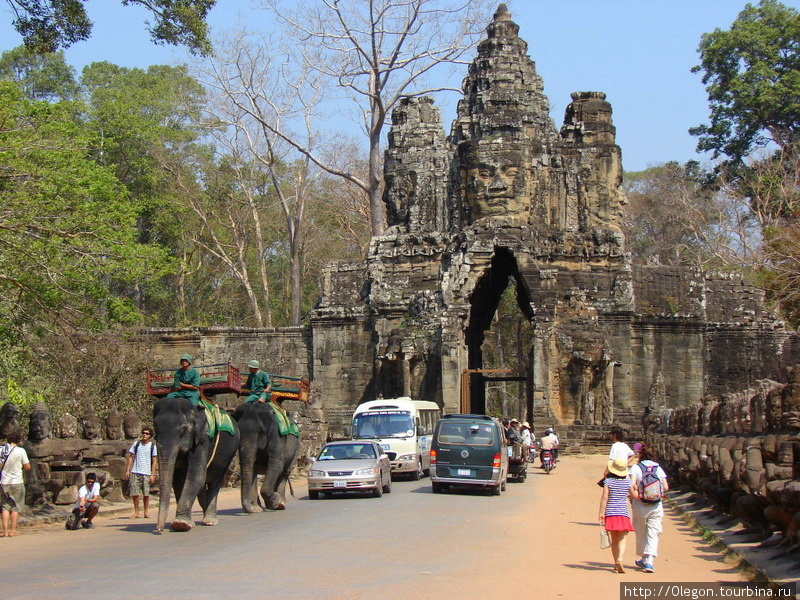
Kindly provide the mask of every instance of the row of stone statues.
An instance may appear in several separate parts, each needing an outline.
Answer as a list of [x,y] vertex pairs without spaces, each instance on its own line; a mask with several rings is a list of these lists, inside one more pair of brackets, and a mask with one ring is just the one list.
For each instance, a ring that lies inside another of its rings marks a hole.
[[752,388],[736,393],[724,394],[719,397],[705,397],[696,403],[671,409],[664,406],[650,406],[644,415],[643,426],[646,432],[689,436],[698,435],[751,435],[782,432],[800,432],[800,364],[790,370],[790,383],[781,384],[771,380],[761,380]]
[[704,398],[701,402],[673,409],[653,408],[644,416],[645,438],[657,451],[658,459],[674,482],[688,486],[709,500],[717,511],[730,517],[740,519],[744,526],[765,539],[776,531],[781,533],[779,544],[797,544],[800,527],[800,365],[791,368],[788,385],[764,379],[752,388],[739,393],[726,394],[718,398]]
[[[102,421],[91,405],[79,419],[65,411],[59,419],[54,433],[52,423],[52,414],[43,402],[38,402],[30,414],[27,440],[31,443],[39,443],[52,437],[63,438],[80,438],[88,440],[108,440],[135,439],[139,437],[142,421],[135,411],[131,410],[123,417],[113,407]],[[0,440],[4,440],[10,432],[20,428],[20,411],[13,403],[8,402],[0,408]]]

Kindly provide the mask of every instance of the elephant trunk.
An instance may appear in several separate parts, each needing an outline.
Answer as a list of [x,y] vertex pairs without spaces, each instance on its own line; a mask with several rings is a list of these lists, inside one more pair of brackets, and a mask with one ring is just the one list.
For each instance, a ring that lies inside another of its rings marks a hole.
[[247,513],[253,513],[252,501],[255,495],[255,473],[254,469],[256,450],[248,444],[242,444],[239,453],[239,457],[241,476],[241,502],[243,510]]
[[159,450],[159,456],[160,460],[159,471],[159,507],[156,531],[162,532],[169,512],[173,485],[173,478],[177,451],[173,450],[165,457],[161,456],[160,447]]

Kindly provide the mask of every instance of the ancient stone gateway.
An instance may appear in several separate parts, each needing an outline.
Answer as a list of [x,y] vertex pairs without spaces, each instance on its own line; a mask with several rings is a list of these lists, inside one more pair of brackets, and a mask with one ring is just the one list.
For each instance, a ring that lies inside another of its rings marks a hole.
[[559,132],[550,118],[542,83],[505,5],[500,4],[467,74],[450,137],[445,136],[438,111],[427,97],[407,99],[394,111],[385,163],[388,231],[373,239],[365,262],[332,266],[326,272],[322,300],[311,316],[311,375],[332,429],[345,422],[358,402],[403,394],[439,402],[449,412],[484,409],[484,395],[474,390],[469,407],[460,406],[461,372],[482,367],[481,344],[508,281],[516,286],[520,309],[530,322],[535,343],[524,351],[530,356],[532,389],[527,418],[555,424],[628,422],[638,424],[647,406],[656,402],[673,406],[699,401],[703,396],[743,388],[764,377],[786,381],[785,367],[797,361],[798,339],[763,309],[763,294],[731,275],[631,263],[619,225],[623,208],[621,152],[616,143],[611,107],[603,92],[575,92]]

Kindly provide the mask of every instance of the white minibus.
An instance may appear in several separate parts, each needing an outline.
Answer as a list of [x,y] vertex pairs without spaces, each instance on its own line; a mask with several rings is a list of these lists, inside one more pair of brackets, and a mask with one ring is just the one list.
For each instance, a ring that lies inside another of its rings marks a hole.
[[429,453],[433,431],[442,411],[435,402],[411,400],[408,396],[394,399],[382,399],[365,402],[357,407],[353,415],[351,435],[353,439],[375,439],[391,459],[392,474],[410,474],[415,481],[429,471],[430,463]]

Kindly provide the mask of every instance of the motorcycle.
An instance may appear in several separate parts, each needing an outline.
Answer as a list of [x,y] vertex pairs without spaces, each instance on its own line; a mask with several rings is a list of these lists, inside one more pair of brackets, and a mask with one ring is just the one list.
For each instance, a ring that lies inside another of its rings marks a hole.
[[542,467],[548,475],[553,468],[555,468],[555,462],[554,458],[553,451],[549,449],[543,449],[539,451],[542,463]]

